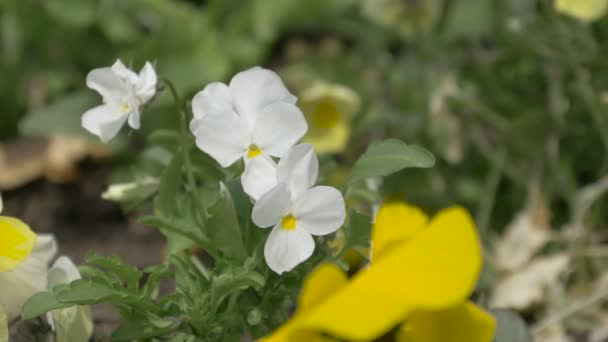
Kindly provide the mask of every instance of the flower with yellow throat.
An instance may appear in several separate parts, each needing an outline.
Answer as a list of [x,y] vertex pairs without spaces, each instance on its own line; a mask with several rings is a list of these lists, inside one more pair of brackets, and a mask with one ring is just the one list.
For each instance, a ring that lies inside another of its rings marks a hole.
[[557,11],[563,14],[571,16],[584,21],[594,21],[599,19],[604,16],[608,8],[608,0],[555,0],[554,4]]
[[[48,263],[56,253],[56,244],[54,238],[49,235],[36,236],[31,230],[28,225],[16,218],[5,216],[0,216],[0,312],[0,331],[2,331],[2,316],[5,316],[6,322],[10,322],[19,317],[22,306],[27,299],[36,293],[46,289]],[[0,199],[0,212],[2,207]]]
[[316,152],[320,154],[341,152],[345,148],[351,133],[351,122],[354,115],[359,111],[361,103],[359,96],[352,90],[342,85],[319,83],[309,88],[301,93],[298,105],[304,113],[309,125],[309,129],[303,141],[312,144]]
[[345,272],[332,264],[325,264],[316,269],[305,281],[296,313],[290,320],[261,341],[269,342],[292,341],[371,341],[388,336],[398,342],[491,342],[495,328],[495,321],[491,316],[467,300],[475,285],[482,264],[481,253],[475,227],[468,213],[460,207],[445,209],[430,219],[419,209],[400,202],[389,202],[382,207],[378,214],[372,236],[372,261],[369,267],[349,279]]

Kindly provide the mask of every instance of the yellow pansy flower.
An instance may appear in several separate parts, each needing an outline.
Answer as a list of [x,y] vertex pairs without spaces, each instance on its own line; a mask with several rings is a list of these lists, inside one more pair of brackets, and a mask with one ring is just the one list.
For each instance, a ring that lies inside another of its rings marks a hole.
[[[46,275],[48,262],[54,257],[56,250],[56,244],[54,238],[49,235],[36,236],[25,223],[15,218],[0,215],[0,305],[2,309],[2,314],[10,322],[19,317],[22,305],[31,295],[46,289]],[[0,198],[0,211],[2,206]]]
[[[4,216],[0,216],[0,272],[4,272],[13,270],[18,265],[30,254],[34,246],[36,240],[36,236],[26,224],[15,218]],[[0,213],[2,210],[2,201],[0,197]]]
[[606,12],[608,8],[608,0],[555,0],[554,4],[557,11],[584,21],[594,21],[600,19]]
[[398,342],[491,342],[496,324],[491,316],[467,301],[474,287],[481,268],[481,253],[475,227],[468,213],[460,207],[445,209],[430,219],[419,209],[400,202],[389,202],[380,209],[374,227],[372,242],[372,264],[349,280],[343,271],[331,264],[323,264],[309,276],[304,284],[298,309],[293,318],[263,340],[267,342],[292,341],[334,341],[330,336],[349,341],[372,341],[385,335],[397,327],[393,337]]
[[342,85],[319,83],[302,92],[298,104],[304,113],[309,127],[308,132],[303,141],[312,144],[317,153],[321,154],[326,153],[334,153],[342,151],[345,147],[350,136],[352,117],[360,110],[360,97],[352,90]]

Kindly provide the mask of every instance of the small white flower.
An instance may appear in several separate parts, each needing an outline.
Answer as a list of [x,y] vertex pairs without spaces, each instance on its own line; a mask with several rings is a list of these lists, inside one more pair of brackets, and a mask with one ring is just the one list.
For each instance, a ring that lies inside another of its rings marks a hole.
[[[47,320],[55,333],[57,342],[88,341],[92,335],[93,329],[93,325],[90,307],[86,306],[75,306],[51,311],[47,313]],[[56,260],[54,264],[49,270],[47,275],[48,283],[48,289],[50,290],[57,285],[70,283],[81,278],[79,271],[72,261],[68,257],[62,256]]]
[[315,245],[312,235],[325,235],[335,232],[345,221],[345,204],[341,193],[336,188],[325,186],[314,186],[318,173],[318,160],[310,144],[301,144],[295,146],[287,153],[286,157],[280,160],[276,171],[275,186],[259,198],[252,211],[252,221],[261,228],[274,227],[265,244],[265,258],[268,265],[272,270],[280,274],[289,271],[309,258],[313,253]]
[[104,104],[87,111],[82,118],[82,126],[90,132],[96,135],[105,143],[115,136],[126,121],[134,129],[140,129],[140,116],[143,105],[149,101],[156,93],[157,75],[151,64],[147,62],[138,75],[127,67],[118,59],[112,66],[92,70],[87,76],[86,83],[88,87],[98,92],[103,98]]
[[49,262],[54,258],[57,250],[57,246],[53,235],[37,235],[37,237],[35,245],[30,255],[21,263],[17,267],[10,271],[0,272],[0,306],[2,306],[9,322],[20,316],[21,309],[26,300],[36,293],[46,290],[47,286],[47,271]]
[[[283,157],[292,146],[303,137],[308,128],[304,116],[295,104],[297,100],[287,89],[277,74],[269,70],[257,67],[239,73],[233,77],[229,85],[217,82],[209,84],[193,98],[192,103],[194,118],[189,126],[196,137],[197,146],[216,160],[222,167],[228,167],[241,158],[245,160],[247,169],[255,168],[246,173],[249,176],[265,175],[277,167],[271,157]],[[259,190],[257,180],[243,178],[243,185],[246,192],[255,199],[262,195]]]

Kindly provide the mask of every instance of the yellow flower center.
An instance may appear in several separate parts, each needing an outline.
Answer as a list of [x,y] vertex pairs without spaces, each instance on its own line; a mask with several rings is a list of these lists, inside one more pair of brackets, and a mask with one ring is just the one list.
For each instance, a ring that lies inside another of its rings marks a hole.
[[323,129],[327,129],[335,127],[338,123],[339,119],[339,113],[336,107],[333,103],[329,102],[320,102],[317,106],[313,114],[313,121],[316,128]]
[[282,220],[281,225],[284,230],[286,230],[290,231],[295,229],[297,225],[297,221],[295,217],[291,214],[290,214],[282,218]]
[[248,158],[251,159],[256,157],[263,153],[262,152],[259,148],[259,147],[254,144],[251,144],[248,151]]
[[125,113],[129,112],[131,108],[129,104],[127,103],[128,104],[124,104],[121,108],[121,113]]
[[29,227],[19,220],[10,217],[0,216],[0,272],[9,271],[15,268],[20,263],[30,254],[35,242],[36,236],[29,228]]

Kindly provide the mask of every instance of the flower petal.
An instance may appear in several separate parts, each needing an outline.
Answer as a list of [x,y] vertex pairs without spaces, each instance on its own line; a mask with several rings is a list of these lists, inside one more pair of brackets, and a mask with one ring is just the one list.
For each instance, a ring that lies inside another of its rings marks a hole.
[[140,128],[141,126],[141,121],[140,117],[141,115],[139,111],[135,111],[129,114],[128,117],[128,123],[130,127],[136,130]]
[[93,70],[87,75],[86,82],[87,87],[96,91],[101,95],[106,103],[117,103],[121,102],[123,97],[128,93],[128,86],[112,69],[108,67],[98,68]]
[[277,165],[269,156],[261,155],[247,161],[245,165],[245,170],[241,176],[241,181],[245,192],[253,199],[257,201],[260,197],[272,189],[277,185],[277,178],[276,173]]
[[296,219],[298,227],[303,229],[314,235],[324,235],[332,233],[343,225],[345,218],[345,204],[341,193],[336,188],[325,186],[317,186],[303,193],[293,204],[292,212]]
[[391,247],[407,240],[412,237],[426,227],[428,222],[428,216],[419,208],[409,205],[402,201],[389,201],[382,206],[377,214],[372,233],[372,261]]
[[348,280],[348,276],[342,269],[331,263],[324,263],[307,276],[303,284],[303,285],[298,305],[298,312],[305,312],[315,307],[329,296],[347,284]]
[[291,204],[291,197],[287,185],[283,183],[279,183],[279,184],[259,198],[260,199],[256,202],[252,211],[252,220],[258,227],[265,228],[278,224],[285,215],[289,212]]
[[267,154],[277,157],[282,158],[292,146],[298,142],[304,135],[308,128],[306,121],[301,111],[295,105],[284,102],[276,102],[265,107],[255,122],[253,130],[253,142],[263,151]]
[[370,268],[357,274],[349,284],[315,308],[301,320],[300,328],[326,332],[342,339],[360,341],[371,340],[383,335],[398,324],[406,320],[408,315],[417,310],[443,310],[464,302],[472,292],[481,268],[481,253],[475,227],[471,218],[464,209],[457,207],[442,211],[433,218],[428,227],[397,247],[392,248],[383,253],[382,257],[372,263]]
[[226,84],[219,82],[214,82],[209,84],[201,91],[196,94],[192,100],[192,107],[194,118],[201,118],[207,115],[222,113],[228,111],[234,111],[233,106],[232,99],[229,88]]
[[28,257],[34,248],[37,237],[25,223],[15,218],[0,215],[0,272],[10,271],[14,269]]
[[277,172],[277,178],[279,182],[283,182],[288,184],[293,198],[297,198],[301,194],[312,187],[316,182],[318,175],[319,164],[318,159],[311,145],[309,144],[300,144],[291,148],[285,157],[279,161]]
[[141,70],[138,76],[137,81],[135,84],[135,90],[136,94],[141,101],[145,103],[149,100],[154,96],[156,92],[157,81],[157,74],[150,62],[146,62],[144,66]]
[[9,341],[9,337],[8,322],[6,314],[1,304],[0,307],[0,342],[7,342]]
[[111,67],[112,72],[113,72],[120,78],[127,82],[132,86],[136,84],[138,80],[138,75],[130,69],[125,66],[120,59],[117,59],[113,65]]
[[234,76],[231,81],[229,86],[236,108],[240,115],[244,116],[251,125],[255,122],[257,117],[263,110],[267,106],[275,102],[286,102],[292,104],[296,104],[297,98],[289,92],[278,75],[273,71],[259,67],[253,67],[253,68],[243,71]]
[[82,118],[82,126],[91,133],[98,136],[105,144],[107,142],[115,136],[128,118],[128,113],[122,114],[118,106],[110,105],[102,105],[85,112]]
[[264,252],[265,258],[268,265],[273,271],[279,274],[290,271],[298,265],[308,259],[314,251],[315,245],[314,241],[311,235],[303,229],[285,230],[278,224],[272,230],[266,242]]
[[470,302],[468,302],[445,310],[437,311],[418,311],[409,316],[405,323],[403,324],[396,334],[396,342],[492,342],[496,324],[493,317]]
[[26,300],[36,293],[46,290],[47,286],[47,281],[46,277],[48,264],[54,256],[57,250],[55,239],[50,235],[39,235],[33,250],[29,257],[12,271],[0,272],[0,304],[4,309],[9,321],[11,321],[20,316],[21,309]]
[[347,274],[341,269],[335,265],[330,263],[324,263],[317,268],[310,274],[306,278],[303,285],[297,311],[291,319],[272,332],[272,334],[261,339],[260,342],[283,342],[287,341],[294,342],[330,342],[338,341],[332,338],[324,336],[316,332],[297,329],[298,322],[307,312],[315,307],[329,296],[333,294],[348,283],[348,279]]
[[223,167],[228,167],[242,157],[249,147],[250,137],[246,124],[233,112],[225,112],[219,115],[206,116],[200,119],[200,123],[196,133],[196,143],[199,148],[208,154],[213,158]]
[[47,275],[48,285],[47,285],[49,289],[52,289],[54,286],[62,284],[68,284],[74,281],[82,278],[77,268],[72,261],[72,260],[65,256],[61,256],[55,261],[53,265],[49,270]]

